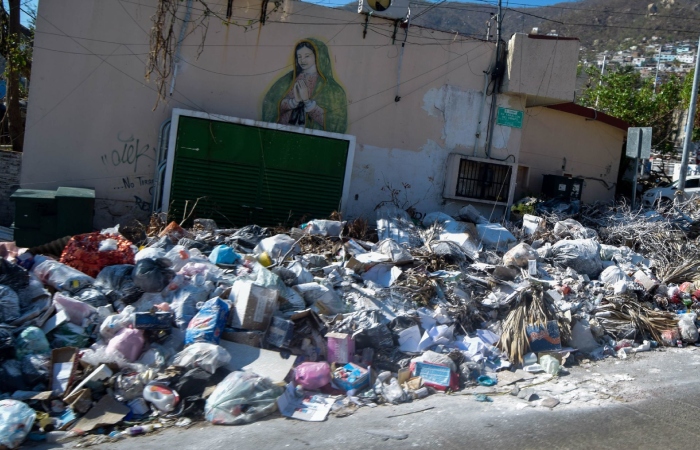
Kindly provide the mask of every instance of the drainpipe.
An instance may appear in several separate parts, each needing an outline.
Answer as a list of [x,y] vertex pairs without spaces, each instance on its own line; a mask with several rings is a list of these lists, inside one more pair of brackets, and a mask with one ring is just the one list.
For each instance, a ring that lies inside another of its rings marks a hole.
[[481,130],[485,105],[488,86],[488,77],[489,73],[485,71],[484,74],[484,86],[483,90],[479,115],[479,120],[475,134],[476,138],[473,154],[472,156],[476,157],[478,147],[481,140]]
[[187,28],[191,17],[192,6],[193,0],[187,0],[186,12],[180,32],[177,43],[174,60],[174,67],[173,74],[171,79],[171,83],[169,95],[172,96],[175,88],[175,82],[180,64],[181,56],[181,47],[186,35]]

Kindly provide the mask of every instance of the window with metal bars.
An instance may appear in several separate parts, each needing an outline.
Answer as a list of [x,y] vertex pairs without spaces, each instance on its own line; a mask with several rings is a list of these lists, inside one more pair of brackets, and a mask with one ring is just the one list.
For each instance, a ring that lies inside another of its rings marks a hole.
[[470,198],[500,202],[506,202],[509,194],[511,173],[512,167],[508,165],[489,163],[465,159],[461,159],[460,163],[455,195],[461,197]]

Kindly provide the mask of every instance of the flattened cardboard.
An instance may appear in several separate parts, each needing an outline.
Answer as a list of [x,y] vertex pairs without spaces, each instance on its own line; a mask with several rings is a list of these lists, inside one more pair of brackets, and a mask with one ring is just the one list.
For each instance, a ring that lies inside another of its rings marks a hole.
[[105,395],[99,400],[97,404],[84,415],[70,430],[79,430],[84,432],[88,432],[101,426],[115,425],[124,419],[124,417],[131,411],[128,407],[115,400],[111,395]]
[[222,339],[219,344],[228,351],[231,356],[231,360],[225,367],[232,371],[248,371],[269,379],[274,383],[279,384],[283,384],[286,377],[294,364],[296,357],[291,357],[287,359],[283,358],[280,353],[261,349],[228,341]]

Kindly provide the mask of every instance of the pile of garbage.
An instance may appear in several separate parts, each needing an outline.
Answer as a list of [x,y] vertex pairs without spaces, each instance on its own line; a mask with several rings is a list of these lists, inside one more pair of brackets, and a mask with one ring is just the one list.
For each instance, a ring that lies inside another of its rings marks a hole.
[[[253,225],[238,229],[222,229],[211,219],[195,219],[190,230],[154,219],[142,237],[124,236],[117,228],[81,235],[37,249],[18,249],[10,243],[0,243],[0,324],[0,446],[15,447],[26,439],[60,441],[83,436],[92,445],[173,426],[187,427],[198,420],[234,425],[252,422],[278,411],[284,416],[311,422],[353,414],[360,407],[409,402],[431,395],[505,383],[530,373],[555,377],[569,365],[583,359],[622,358],[660,346],[682,346],[698,342],[697,312],[700,308],[700,250],[687,231],[657,213],[658,220],[619,209],[575,209],[581,221],[545,213],[539,216],[525,214],[518,226],[491,223],[469,205],[455,218],[439,212],[427,214],[419,223],[398,207],[384,206],[377,210],[376,230],[365,221],[313,220],[296,229],[274,230]],[[474,398],[489,401],[481,392]]]

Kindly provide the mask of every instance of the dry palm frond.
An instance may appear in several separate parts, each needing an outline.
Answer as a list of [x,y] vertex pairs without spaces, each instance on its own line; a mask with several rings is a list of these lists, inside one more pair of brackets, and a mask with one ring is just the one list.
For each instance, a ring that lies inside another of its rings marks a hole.
[[616,334],[627,329],[632,325],[639,333],[648,333],[655,341],[662,342],[661,335],[663,331],[674,328],[678,326],[678,320],[677,315],[671,312],[654,311],[640,304],[631,297],[625,297],[621,296],[613,299],[609,299],[606,303],[598,307],[596,311],[596,318],[607,331]]
[[546,326],[547,322],[557,320],[560,331],[560,335],[564,341],[568,341],[570,334],[570,324],[562,317],[558,317],[554,305],[544,298],[542,286],[534,285],[520,293],[515,306],[508,315],[502,326],[503,331],[499,340],[497,347],[506,352],[510,361],[518,364],[523,362],[523,356],[529,351],[529,342],[526,327],[530,325],[536,325]]

